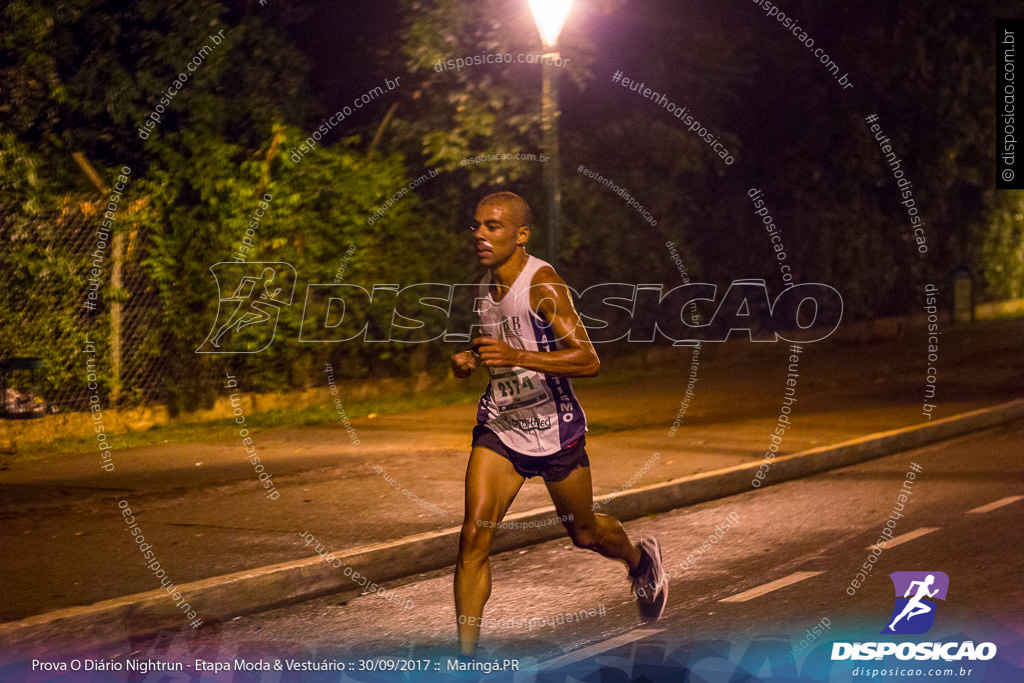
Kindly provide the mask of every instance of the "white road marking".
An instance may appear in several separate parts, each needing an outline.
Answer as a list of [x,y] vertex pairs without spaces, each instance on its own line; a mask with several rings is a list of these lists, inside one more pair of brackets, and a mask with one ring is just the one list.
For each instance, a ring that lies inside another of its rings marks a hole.
[[1016,496],[1010,496],[976,508],[967,511],[968,514],[975,513],[977,514],[986,513],[995,509],[1011,504],[1020,500],[1024,499],[1024,495],[1018,495]]
[[719,602],[744,602],[781,588],[791,585],[824,573],[824,571],[813,571],[811,572],[797,572],[787,576],[736,595],[721,599]]
[[609,639],[542,663],[538,665],[537,670],[544,671],[574,663],[634,641],[663,632],[666,629],[639,629]]
[[[885,543],[884,548],[889,549],[922,536],[940,529],[942,527],[923,527],[895,537]],[[872,545],[865,548],[865,550],[870,550],[876,546]]]

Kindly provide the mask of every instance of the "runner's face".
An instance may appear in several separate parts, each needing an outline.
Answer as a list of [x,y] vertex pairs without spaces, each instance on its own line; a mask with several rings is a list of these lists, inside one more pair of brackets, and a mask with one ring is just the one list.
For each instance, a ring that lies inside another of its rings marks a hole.
[[515,225],[515,218],[503,202],[491,202],[477,207],[472,229],[474,244],[478,261],[482,265],[490,269],[498,268],[509,260],[520,245],[525,245],[529,232],[529,228]]

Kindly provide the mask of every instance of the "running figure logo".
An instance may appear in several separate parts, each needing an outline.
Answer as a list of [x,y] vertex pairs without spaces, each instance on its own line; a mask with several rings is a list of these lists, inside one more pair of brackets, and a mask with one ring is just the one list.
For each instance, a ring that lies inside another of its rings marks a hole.
[[[219,303],[217,317],[209,335],[197,349],[195,353],[257,353],[269,347],[273,341],[282,307],[292,304],[297,273],[290,264],[281,262],[222,262],[211,266],[218,289]],[[231,287],[225,288],[224,283],[230,283]],[[226,297],[225,292],[232,292]]]
[[945,573],[937,571],[928,572],[895,572],[890,575],[896,594],[895,604],[889,624],[881,633],[886,634],[923,634],[932,627],[937,607],[935,600],[945,600],[948,588],[949,578]]

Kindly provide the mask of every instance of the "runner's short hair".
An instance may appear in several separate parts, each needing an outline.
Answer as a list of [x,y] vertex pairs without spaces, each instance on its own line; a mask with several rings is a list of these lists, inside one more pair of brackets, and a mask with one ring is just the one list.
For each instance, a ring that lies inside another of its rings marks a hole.
[[476,204],[480,206],[491,203],[507,203],[511,208],[518,226],[524,226],[533,227],[533,214],[528,204],[521,196],[509,191],[496,191],[485,196]]

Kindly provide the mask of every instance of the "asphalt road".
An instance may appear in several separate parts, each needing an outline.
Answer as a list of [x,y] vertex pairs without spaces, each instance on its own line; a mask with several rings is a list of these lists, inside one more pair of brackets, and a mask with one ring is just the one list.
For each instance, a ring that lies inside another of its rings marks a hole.
[[[158,445],[114,450],[115,471],[102,471],[95,451],[71,454],[41,451],[39,459],[0,465],[0,580],[6,595],[0,603],[0,621],[14,620],[160,588],[127,529],[120,504],[128,505],[163,569],[178,584],[312,556],[300,535],[307,530],[336,551],[456,526],[461,521],[464,471],[476,409],[470,402],[405,413],[353,419],[361,443],[355,446],[340,423],[254,431],[257,450],[281,495],[279,500],[269,500],[242,448],[237,426],[225,426],[222,437],[209,443]],[[701,351],[694,399],[677,434],[670,436],[690,370],[691,349],[668,349],[674,362],[615,383],[578,386],[591,430],[588,440],[597,497],[618,490],[642,470],[641,486],[761,459],[778,414],[787,378],[788,346],[736,344],[708,345]],[[907,339],[869,346],[858,344],[807,345],[801,355],[793,427],[787,433],[779,453],[792,453],[900,427],[922,424],[921,399],[924,371],[916,340]],[[1016,321],[999,321],[951,334],[942,377],[936,417],[944,417],[1020,397],[1022,361]],[[511,509],[512,514],[548,505],[546,489],[534,481],[523,488]],[[261,419],[257,413],[246,422],[255,430]],[[661,457],[646,469],[655,452]],[[417,498],[402,496],[403,487]]]
[[[164,569],[177,584],[309,557],[300,534],[308,530],[336,551],[454,526],[461,514],[464,470],[475,411],[470,403],[352,420],[361,443],[355,446],[340,423],[297,428],[260,429],[260,413],[247,416],[258,451],[282,496],[268,500],[232,426],[208,443],[167,443],[123,450],[113,436],[115,471],[101,471],[97,452],[62,453],[40,448],[26,461],[0,453],[0,580],[5,589],[0,622],[152,590],[159,586],[127,531],[119,502],[129,505]],[[693,357],[690,349],[669,349],[671,363],[629,365],[637,359],[615,361],[616,368],[629,367],[628,379],[601,385],[581,381],[577,387],[592,429],[588,443],[597,497],[620,489],[658,452],[661,457],[639,482],[644,485],[761,459],[787,382],[788,346],[736,342],[704,345],[693,400],[677,435],[668,434],[678,415]],[[790,453],[927,421],[920,411],[925,374],[922,331],[913,328],[898,340],[808,344],[801,355],[794,423],[779,451]],[[945,337],[935,419],[1020,397],[1024,380],[1019,320],[1001,320],[951,328]],[[546,492],[541,485],[526,485],[513,506],[512,514],[548,504]],[[418,497],[402,496],[402,487]]]
[[[487,608],[480,661],[509,660],[528,673],[462,674],[444,669],[455,648],[451,569],[415,577],[387,586],[415,604],[410,608],[374,595],[339,594],[193,631],[163,633],[97,654],[120,662],[126,656],[185,661],[232,662],[233,658],[345,662],[350,671],[325,673],[323,680],[424,680],[425,673],[387,674],[351,671],[370,662],[428,661],[437,680],[533,680],[537,668],[547,672],[540,680],[673,680],[712,681],[747,680],[743,671],[760,672],[760,680],[867,680],[850,673],[857,664],[908,669],[912,673],[874,680],[919,680],[914,667],[938,673],[927,680],[985,681],[1020,680],[1020,634],[1024,628],[1024,587],[1021,582],[1024,540],[1024,471],[1021,467],[1024,421],[808,478],[629,523],[630,536],[653,532],[662,542],[666,566],[679,569],[663,619],[648,625],[638,619],[622,566],[558,540],[492,558],[494,590]],[[993,641],[1000,650],[991,662],[829,662],[832,641],[885,641]],[[949,576],[948,598],[938,604],[934,626],[926,635],[880,636],[894,606],[894,588],[887,574],[898,571],[941,571]],[[891,516],[903,488],[906,504],[872,570],[854,589],[851,584]],[[213,680],[287,680],[299,678],[287,672],[207,675]],[[701,556],[698,551],[717,531],[722,530]],[[564,614],[585,615],[566,624]],[[906,484],[915,462],[919,472]]]

